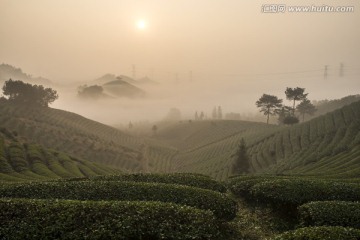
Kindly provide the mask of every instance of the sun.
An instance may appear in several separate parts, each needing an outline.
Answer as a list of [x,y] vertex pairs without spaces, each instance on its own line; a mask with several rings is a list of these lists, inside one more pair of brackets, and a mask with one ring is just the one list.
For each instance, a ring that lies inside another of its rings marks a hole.
[[139,30],[143,30],[147,28],[147,22],[145,20],[141,19],[140,19],[136,22],[136,26]]

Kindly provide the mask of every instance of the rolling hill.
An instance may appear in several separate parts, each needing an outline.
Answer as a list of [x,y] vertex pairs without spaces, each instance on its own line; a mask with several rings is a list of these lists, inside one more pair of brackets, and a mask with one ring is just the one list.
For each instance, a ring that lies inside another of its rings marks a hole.
[[34,84],[51,85],[52,83],[51,81],[45,78],[41,77],[34,77],[29,74],[23,72],[22,69],[14,67],[14,66],[7,64],[1,64],[0,67],[0,82],[2,86],[2,83],[10,79],[10,78],[14,80],[21,79],[25,82],[31,83]]
[[250,142],[257,142],[264,136],[272,134],[282,127],[261,123],[241,121],[226,120],[208,121],[183,122],[171,125],[163,129],[159,129],[156,139],[164,144],[168,144],[177,151],[172,158],[169,171],[174,172],[194,172],[206,174],[221,180],[226,179],[231,173],[231,168],[233,161],[233,155],[241,138],[245,138]]
[[251,172],[256,173],[267,173],[305,175],[323,175],[337,177],[356,177],[360,175],[360,102],[358,101],[304,123],[292,126],[277,126],[251,122],[237,121],[204,121],[174,124],[159,130],[156,140],[170,145],[174,150],[168,171],[177,172],[196,172],[206,174],[218,179],[223,180],[230,176],[235,153],[240,139],[244,138],[248,146],[248,150],[251,161]]
[[125,81],[120,78],[116,79],[118,80],[111,81],[104,84],[103,85],[105,92],[115,97],[126,97],[130,98],[143,97],[145,96],[145,92],[141,89]]
[[29,144],[18,137],[5,128],[0,128],[0,181],[18,181],[41,180],[46,180],[63,178],[86,177],[91,177],[99,175],[106,175],[120,172],[99,164],[78,159],[61,152],[45,148],[39,145]]
[[85,118],[79,115],[70,112],[49,108],[32,107],[15,105],[3,101],[0,105],[0,126],[16,132],[17,134],[26,138],[29,143],[35,144],[39,144],[47,148],[52,148],[58,151],[62,151],[75,157],[103,164],[128,171],[140,171],[142,166],[138,158],[140,153],[139,150],[143,140],[131,136],[111,127]]
[[301,124],[286,128],[249,146],[250,157],[254,172],[262,172],[288,174],[319,175],[335,176],[340,177],[358,177],[360,173],[360,100],[344,107]]
[[180,172],[191,172],[209,175],[219,180],[224,180],[230,176],[236,150],[241,138],[245,139],[251,160],[251,173],[266,173],[308,175],[322,175],[344,177],[353,177],[359,175],[360,170],[360,133],[360,102],[355,102],[342,108],[313,119],[307,122],[292,126],[279,126],[253,122],[229,120],[180,122],[173,123],[159,128],[156,135],[151,138],[147,137],[133,136],[119,130],[66,111],[48,108],[32,108],[1,102],[0,107],[0,126],[16,132],[21,136],[24,136],[29,144],[37,144],[63,152],[80,159],[84,159],[119,169],[125,172],[155,172],[159,173]]

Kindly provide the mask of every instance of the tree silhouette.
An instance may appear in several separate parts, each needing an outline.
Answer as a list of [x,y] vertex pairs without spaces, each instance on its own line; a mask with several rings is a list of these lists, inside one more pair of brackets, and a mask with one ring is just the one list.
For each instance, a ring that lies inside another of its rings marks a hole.
[[285,92],[287,100],[293,101],[293,116],[295,113],[295,105],[296,101],[300,101],[305,100],[308,94],[307,93],[303,93],[305,92],[305,88],[295,87],[297,88],[291,88],[287,87]]
[[302,121],[304,122],[305,116],[305,114],[313,115],[317,110],[315,106],[309,101],[311,100],[305,99],[296,107],[297,111],[301,114],[303,119]]
[[204,115],[203,111],[201,111],[199,119],[202,120],[203,120],[205,116]]
[[153,125],[152,129],[154,137],[156,134],[157,136],[157,131],[158,129],[157,125]]
[[222,117],[222,110],[221,106],[218,106],[217,115],[217,119],[220,119],[221,121]]
[[217,119],[217,110],[215,106],[212,112],[212,117],[213,119]]
[[299,120],[296,116],[288,115],[290,116],[286,116],[283,121],[284,124],[287,125],[291,125],[295,124],[299,122]]
[[278,99],[278,97],[271,95],[265,94],[264,93],[256,103],[256,105],[259,109],[260,107],[260,112],[263,112],[267,117],[267,123],[268,125],[270,115],[275,115],[278,111],[279,108],[282,107],[282,99]]
[[9,101],[19,103],[21,104],[34,105],[46,107],[57,99],[58,99],[58,95],[56,91],[50,88],[45,88],[41,85],[34,85],[27,83],[25,83],[19,80],[14,80],[10,79],[6,81],[3,87],[3,96],[7,96]]
[[250,168],[249,158],[247,152],[247,147],[244,139],[242,138],[239,145],[238,144],[238,148],[236,152],[232,157],[236,157],[235,160],[235,161],[232,167],[232,174],[234,175],[244,173],[248,173]]
[[90,86],[84,85],[85,86],[80,86],[78,89],[78,96],[82,98],[93,99],[98,99],[103,97],[106,96],[103,92],[104,90],[102,86],[94,85]]
[[284,124],[284,119],[289,116],[290,116],[292,112],[292,108],[288,106],[283,106],[280,108],[275,110],[277,115],[278,115],[278,121],[279,125]]

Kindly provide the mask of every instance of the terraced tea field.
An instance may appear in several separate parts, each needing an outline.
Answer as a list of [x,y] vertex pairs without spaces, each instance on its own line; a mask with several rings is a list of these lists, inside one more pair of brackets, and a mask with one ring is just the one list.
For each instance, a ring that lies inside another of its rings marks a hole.
[[116,129],[100,123],[87,119],[76,114],[60,110],[48,108],[38,108],[12,105],[5,103],[0,103],[0,126],[14,131],[19,135],[25,137],[29,143],[40,144],[45,147],[68,153],[76,157],[96,162],[127,171],[136,171],[141,170],[141,164],[137,160],[142,140],[126,134]]
[[103,165],[78,159],[61,152],[45,148],[39,145],[35,145],[21,142],[8,131],[5,129],[1,129],[0,136],[0,182],[5,181],[21,181],[42,180],[44,181],[52,179],[83,177],[90,177],[100,175],[114,174],[114,173],[119,172]]
[[[0,239],[40,239],[44,238],[67,239],[89,238],[94,239],[237,239],[257,240],[264,239],[280,240],[306,239],[317,240],[322,239],[351,240],[360,238],[360,187],[359,183],[360,129],[360,102],[356,102],[330,113],[295,126],[276,126],[244,121],[201,121],[176,123],[158,131],[157,136],[152,138],[133,137],[113,128],[97,123],[74,114],[52,109],[29,109],[5,105],[1,107],[0,123],[2,128],[0,132],[0,222]],[[270,175],[247,175],[231,177],[231,167],[234,160],[233,156],[241,138],[245,139],[248,147],[253,174],[265,173]],[[147,173],[112,175],[118,171],[108,167],[114,166],[124,171],[153,172]],[[45,148],[53,144],[55,149]],[[227,182],[219,182],[208,176]],[[92,157],[87,159],[78,156]]]
[[197,121],[189,123],[178,123],[159,131],[156,140],[169,145],[173,148],[179,151],[173,158],[170,171],[175,172],[196,172],[209,175],[219,180],[223,180],[230,176],[233,160],[232,156],[236,150],[241,138],[245,139],[249,142],[256,142],[264,136],[272,134],[282,128],[267,124],[241,121],[222,120],[224,121]]
[[254,171],[259,172],[290,174],[321,175],[340,177],[358,177],[360,174],[360,108],[360,102],[356,102],[335,111],[295,126],[286,128],[250,146],[251,161]]
[[128,172],[191,172],[209,175],[219,180],[225,180],[230,176],[236,150],[241,138],[245,139],[251,160],[251,171],[255,173],[265,172],[269,173],[319,175],[338,177],[353,177],[359,175],[360,127],[359,121],[360,103],[356,102],[342,108],[304,123],[292,126],[277,126],[260,123],[241,121],[199,121],[174,123],[159,129],[156,137],[150,138],[134,137],[113,128],[87,119],[75,114],[55,109],[35,109],[3,105],[1,109],[0,124],[26,138],[30,142],[53,148],[79,158],[96,162]]
[[219,180],[227,179],[231,174],[231,169],[234,159],[234,155],[241,138],[244,138],[247,144],[250,158],[251,172],[260,173],[307,175],[323,175],[329,177],[339,177],[348,178],[360,176],[360,120],[360,102],[355,102],[340,109],[298,125],[281,127],[259,123],[236,121],[202,121],[190,123],[178,123],[161,130],[156,139],[179,151],[170,162],[172,172],[196,172],[209,175]]

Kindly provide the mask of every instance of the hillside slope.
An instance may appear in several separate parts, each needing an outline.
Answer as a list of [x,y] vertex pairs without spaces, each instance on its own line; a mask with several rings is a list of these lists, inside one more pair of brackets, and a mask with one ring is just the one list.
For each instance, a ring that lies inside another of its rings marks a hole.
[[324,175],[331,176],[355,177],[360,175],[360,101],[358,101],[339,109],[304,123],[290,127],[284,129],[251,145],[249,148],[253,170],[256,172],[264,172],[288,174]]
[[107,167],[91,162],[78,159],[61,152],[45,148],[39,145],[35,145],[24,142],[18,137],[15,137],[13,133],[4,128],[0,128],[0,181],[15,181],[38,180],[45,180],[63,178],[88,177],[111,174],[118,172]]
[[172,146],[177,152],[173,154],[169,170],[173,172],[194,172],[206,174],[218,179],[225,179],[230,176],[236,150],[240,139],[244,138],[248,146],[248,150],[251,161],[251,172],[256,173],[266,173],[308,175],[320,175],[338,177],[359,177],[360,170],[360,101],[358,101],[304,123],[292,126],[277,126],[251,122],[237,121],[202,121],[190,123],[179,123],[159,130],[156,139]]
[[85,159],[128,171],[136,171],[141,170],[141,165],[138,160],[139,151],[142,141],[136,138],[126,134],[114,128],[85,118],[79,115],[65,111],[49,108],[41,108],[22,106],[2,102],[0,105],[0,126],[16,132],[20,135],[26,137],[29,143],[40,144],[45,147],[50,148],[67,153],[78,158]]
[[206,121],[184,122],[171,125],[161,130],[160,128],[155,140],[168,144],[178,151],[173,155],[169,170],[172,172],[193,172],[206,174],[220,180],[225,179],[230,176],[234,158],[233,157],[241,138],[245,138],[247,142],[252,143],[257,142],[265,136],[270,135],[282,128],[281,127],[253,122],[226,120],[219,120],[215,121]]
[[45,78],[41,77],[34,77],[26,73],[25,73],[20,69],[8,64],[0,64],[0,82],[2,86],[2,83],[10,79],[21,79],[25,82],[26,82],[34,84],[51,85],[52,83],[51,81]]

